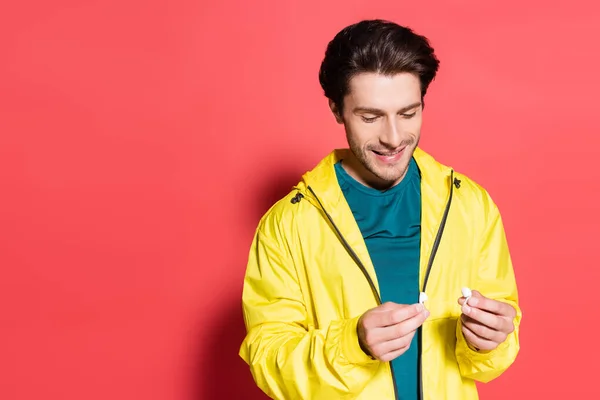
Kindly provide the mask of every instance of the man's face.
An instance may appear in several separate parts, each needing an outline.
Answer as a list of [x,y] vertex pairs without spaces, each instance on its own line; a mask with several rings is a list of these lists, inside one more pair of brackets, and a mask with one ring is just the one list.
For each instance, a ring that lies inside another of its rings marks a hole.
[[420,81],[417,76],[409,73],[402,73],[391,76],[386,76],[376,73],[363,73],[353,77],[349,83],[349,94],[345,97],[341,115],[332,103],[330,104],[338,122],[344,124],[348,142],[355,159],[351,160],[344,160],[344,166],[353,177],[364,184],[381,189],[389,188],[400,182],[406,173],[410,160],[419,141],[422,122],[422,111]]

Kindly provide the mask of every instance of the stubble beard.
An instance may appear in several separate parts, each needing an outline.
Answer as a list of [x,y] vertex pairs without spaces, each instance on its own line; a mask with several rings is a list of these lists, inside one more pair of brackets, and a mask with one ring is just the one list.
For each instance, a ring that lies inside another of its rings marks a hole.
[[418,145],[419,140],[412,139],[402,143],[401,147],[405,148],[400,160],[395,165],[384,166],[378,163],[372,150],[382,150],[377,149],[372,146],[367,146],[363,148],[353,141],[349,140],[349,146],[354,156],[364,168],[381,181],[387,185],[391,185],[396,183],[405,176],[411,159],[415,149]]

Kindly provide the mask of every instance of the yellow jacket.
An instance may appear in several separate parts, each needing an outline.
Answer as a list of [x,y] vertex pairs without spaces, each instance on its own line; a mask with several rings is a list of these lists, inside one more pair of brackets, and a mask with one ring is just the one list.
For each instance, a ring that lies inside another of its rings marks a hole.
[[[260,221],[251,249],[243,289],[243,308],[247,334],[239,353],[248,364],[258,386],[273,399],[395,399],[394,386],[389,363],[372,360],[360,349],[356,330],[358,319],[362,314],[380,303],[377,278],[364,241],[337,181],[333,165],[349,150],[335,150],[305,175],[295,189],[272,207]],[[416,149],[414,156],[421,172],[422,208],[421,281],[429,300],[424,304],[431,314],[422,327],[421,362],[421,390],[423,400],[457,399],[466,400],[478,398],[475,381],[487,382],[497,377],[513,363],[519,350],[518,334],[521,317],[514,274],[500,214],[487,192],[473,181],[440,164],[422,150]],[[485,296],[509,303],[516,309],[515,330],[504,343],[491,352],[476,352],[469,347],[461,332],[459,297],[464,286],[480,291]]]

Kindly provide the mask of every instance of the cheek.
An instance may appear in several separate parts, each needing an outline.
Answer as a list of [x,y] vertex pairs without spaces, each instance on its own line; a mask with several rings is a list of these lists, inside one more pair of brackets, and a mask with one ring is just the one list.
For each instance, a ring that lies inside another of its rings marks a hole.
[[380,127],[378,123],[370,124],[363,123],[362,121],[354,121],[346,124],[346,133],[349,141],[360,146],[358,147],[363,147],[370,142],[378,139]]
[[423,119],[419,118],[412,121],[411,120],[410,128],[409,126],[411,134],[413,134],[417,136],[421,134],[420,133],[422,125],[422,120]]
[[357,124],[350,123],[346,123],[346,134],[348,141],[356,146],[361,147],[366,141],[365,133],[364,129],[359,129],[362,127],[357,126]]
[[421,131],[421,123],[418,121],[412,122],[414,121],[410,121],[403,126],[403,134],[405,139],[410,140],[415,142],[419,140]]

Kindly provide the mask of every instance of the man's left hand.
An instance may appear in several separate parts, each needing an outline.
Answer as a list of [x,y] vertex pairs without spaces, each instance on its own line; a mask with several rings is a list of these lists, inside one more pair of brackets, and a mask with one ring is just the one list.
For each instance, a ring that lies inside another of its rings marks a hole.
[[468,343],[478,351],[482,350],[487,351],[493,350],[506,340],[507,336],[514,331],[514,319],[516,316],[516,310],[510,305],[506,303],[484,297],[479,291],[473,291],[467,305],[464,297],[459,298],[458,302],[462,307],[462,332]]

